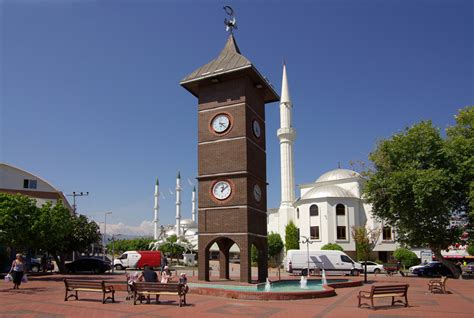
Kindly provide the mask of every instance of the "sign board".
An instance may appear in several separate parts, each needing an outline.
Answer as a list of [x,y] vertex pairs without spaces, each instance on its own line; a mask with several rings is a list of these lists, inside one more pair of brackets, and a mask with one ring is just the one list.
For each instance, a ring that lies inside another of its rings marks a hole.
[[432,252],[430,251],[421,251],[420,254],[421,262],[423,265],[426,261],[426,263],[432,261]]

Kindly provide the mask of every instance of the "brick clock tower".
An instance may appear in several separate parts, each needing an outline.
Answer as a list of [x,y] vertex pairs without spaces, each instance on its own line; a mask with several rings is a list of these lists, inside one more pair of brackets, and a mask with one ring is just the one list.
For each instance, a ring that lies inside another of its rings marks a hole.
[[265,127],[265,104],[279,100],[279,96],[251,62],[241,54],[234,37],[231,32],[223,49],[217,58],[196,70],[183,79],[180,84],[198,99],[198,188],[199,268],[198,279],[209,281],[209,249],[215,242],[219,248],[220,279],[229,279],[229,250],[234,243],[240,248],[240,281],[251,283],[251,249],[254,245],[258,252],[258,281],[265,281],[268,273],[267,264],[268,247],[267,242],[267,201]]

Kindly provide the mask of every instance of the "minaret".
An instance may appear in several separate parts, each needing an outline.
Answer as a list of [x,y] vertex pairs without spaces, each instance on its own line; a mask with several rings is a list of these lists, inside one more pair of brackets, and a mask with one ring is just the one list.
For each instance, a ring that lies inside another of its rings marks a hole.
[[296,132],[291,123],[292,111],[292,104],[288,84],[286,65],[283,65],[282,87],[280,103],[280,127],[277,132],[277,135],[280,141],[281,169],[281,192],[280,215],[280,233],[284,233],[286,225],[289,221],[294,219],[294,212],[293,203],[295,199],[294,162],[293,151],[293,146],[296,136]]
[[157,240],[158,238],[158,224],[159,220],[158,216],[159,208],[159,182],[158,177],[156,180],[154,198],[154,218],[153,222],[154,226],[154,239]]
[[195,222],[196,222],[196,187],[194,186],[192,193],[192,221]]
[[180,181],[181,177],[180,178],[180,173],[179,171],[177,176],[176,183],[176,226],[175,231],[177,236],[181,236],[181,222],[180,224],[181,218],[181,191],[182,189],[180,185]]

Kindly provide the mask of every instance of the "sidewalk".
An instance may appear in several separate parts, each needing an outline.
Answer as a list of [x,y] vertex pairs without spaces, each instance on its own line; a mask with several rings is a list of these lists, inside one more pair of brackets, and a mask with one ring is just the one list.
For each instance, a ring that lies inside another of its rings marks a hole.
[[[430,294],[427,289],[428,279],[415,277],[389,277],[382,275],[375,276],[369,275],[370,283],[410,283],[408,292],[409,308],[389,306],[391,299],[387,298],[374,301],[379,310],[374,311],[367,308],[358,309],[356,295],[360,289],[370,289],[371,284],[356,288],[336,289],[337,297],[290,301],[248,301],[189,294],[187,298],[188,305],[179,309],[176,296],[161,296],[161,304],[144,304],[134,306],[132,301],[125,300],[126,292],[116,292],[116,303],[101,304],[101,293],[79,293],[79,300],[64,301],[64,284],[62,280],[66,277],[76,278],[99,279],[110,281],[125,281],[124,275],[49,275],[47,276],[30,277],[30,281],[18,290],[11,289],[11,284],[0,282],[0,317],[101,317],[208,317],[250,317],[254,318],[287,317],[301,318],[310,317],[359,317],[382,318],[407,317],[452,317],[463,318],[472,317],[474,309],[474,280],[460,280],[448,279],[447,286],[448,294]],[[193,276],[189,281],[196,281]]]

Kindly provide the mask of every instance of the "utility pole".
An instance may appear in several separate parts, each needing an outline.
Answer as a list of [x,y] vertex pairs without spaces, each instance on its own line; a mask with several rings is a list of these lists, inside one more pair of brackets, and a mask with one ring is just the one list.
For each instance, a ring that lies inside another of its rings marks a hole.
[[89,194],[89,192],[76,192],[74,190],[72,194],[67,194],[67,196],[72,196],[73,198],[73,211],[75,215],[76,213],[77,208],[76,203],[76,197],[84,196],[88,196]]

